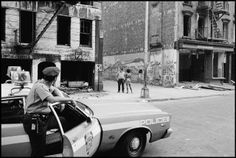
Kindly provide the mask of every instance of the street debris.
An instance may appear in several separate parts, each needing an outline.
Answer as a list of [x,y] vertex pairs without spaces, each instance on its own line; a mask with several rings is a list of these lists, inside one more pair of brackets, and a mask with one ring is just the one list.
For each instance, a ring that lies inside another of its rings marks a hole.
[[233,90],[233,88],[227,88],[223,86],[213,85],[214,84],[210,84],[206,86],[201,86],[201,88],[209,89],[213,90],[222,91],[229,90]]
[[[193,81],[194,82],[181,82],[176,88],[180,89],[184,89],[199,90],[202,88],[203,89],[207,89],[219,91],[234,90],[234,89],[231,84],[231,86],[230,86],[226,84],[222,86],[218,85],[211,84],[205,83],[197,83]],[[232,80],[231,82],[233,83]]]

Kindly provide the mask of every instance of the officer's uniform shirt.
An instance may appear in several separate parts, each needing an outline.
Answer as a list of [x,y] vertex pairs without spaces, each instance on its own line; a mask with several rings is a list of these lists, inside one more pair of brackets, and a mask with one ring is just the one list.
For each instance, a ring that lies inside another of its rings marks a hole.
[[51,111],[48,105],[48,101],[45,99],[49,96],[52,96],[52,92],[54,91],[54,87],[52,85],[50,88],[42,82],[44,81],[42,80],[38,80],[33,86],[26,100],[26,112],[29,113],[50,113]]

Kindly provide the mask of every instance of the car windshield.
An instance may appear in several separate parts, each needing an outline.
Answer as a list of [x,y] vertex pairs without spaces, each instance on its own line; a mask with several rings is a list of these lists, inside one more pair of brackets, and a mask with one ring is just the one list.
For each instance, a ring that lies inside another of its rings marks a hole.
[[77,108],[87,115],[87,116],[91,116],[90,117],[94,115],[93,111],[87,106],[84,104],[78,101],[76,101],[76,108]]

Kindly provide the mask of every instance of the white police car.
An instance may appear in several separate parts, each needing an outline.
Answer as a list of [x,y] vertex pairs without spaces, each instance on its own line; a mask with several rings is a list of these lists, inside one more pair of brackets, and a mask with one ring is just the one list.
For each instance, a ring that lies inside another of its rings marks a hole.
[[[172,132],[170,125],[171,116],[169,114],[149,105],[145,105],[135,104],[131,106],[128,106],[117,103],[116,104],[120,106],[102,105],[97,106],[93,105],[86,106],[86,104],[76,100],[74,101],[63,105],[64,108],[62,112],[56,112],[55,108],[61,108],[61,103],[54,103],[50,105],[50,109],[56,118],[58,123],[58,127],[47,131],[46,146],[46,156],[80,156],[82,157],[87,156],[89,157],[94,155],[98,151],[113,149],[119,154],[126,156],[135,157],[141,156],[145,148],[147,137],[147,133],[150,133],[150,138],[149,142],[153,142],[168,137]],[[25,133],[21,119],[25,111],[25,100],[29,90],[26,89],[27,86],[8,84],[2,84],[1,88],[2,93],[1,100],[1,156],[5,157],[6,156],[30,156],[31,152],[31,148],[28,135]],[[60,115],[65,117],[70,127],[67,131],[64,130],[58,117]],[[9,89],[10,85],[15,87],[11,90]],[[29,84],[27,89],[30,89]]]

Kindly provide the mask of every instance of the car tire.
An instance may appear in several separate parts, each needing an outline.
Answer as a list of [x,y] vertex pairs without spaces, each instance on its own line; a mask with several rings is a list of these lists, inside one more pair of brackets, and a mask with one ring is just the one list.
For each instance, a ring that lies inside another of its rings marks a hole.
[[142,154],[145,148],[146,144],[146,133],[137,131],[132,131],[128,133],[121,139],[121,140],[117,147],[119,147],[118,148],[117,152],[119,156],[132,157],[140,157]]

